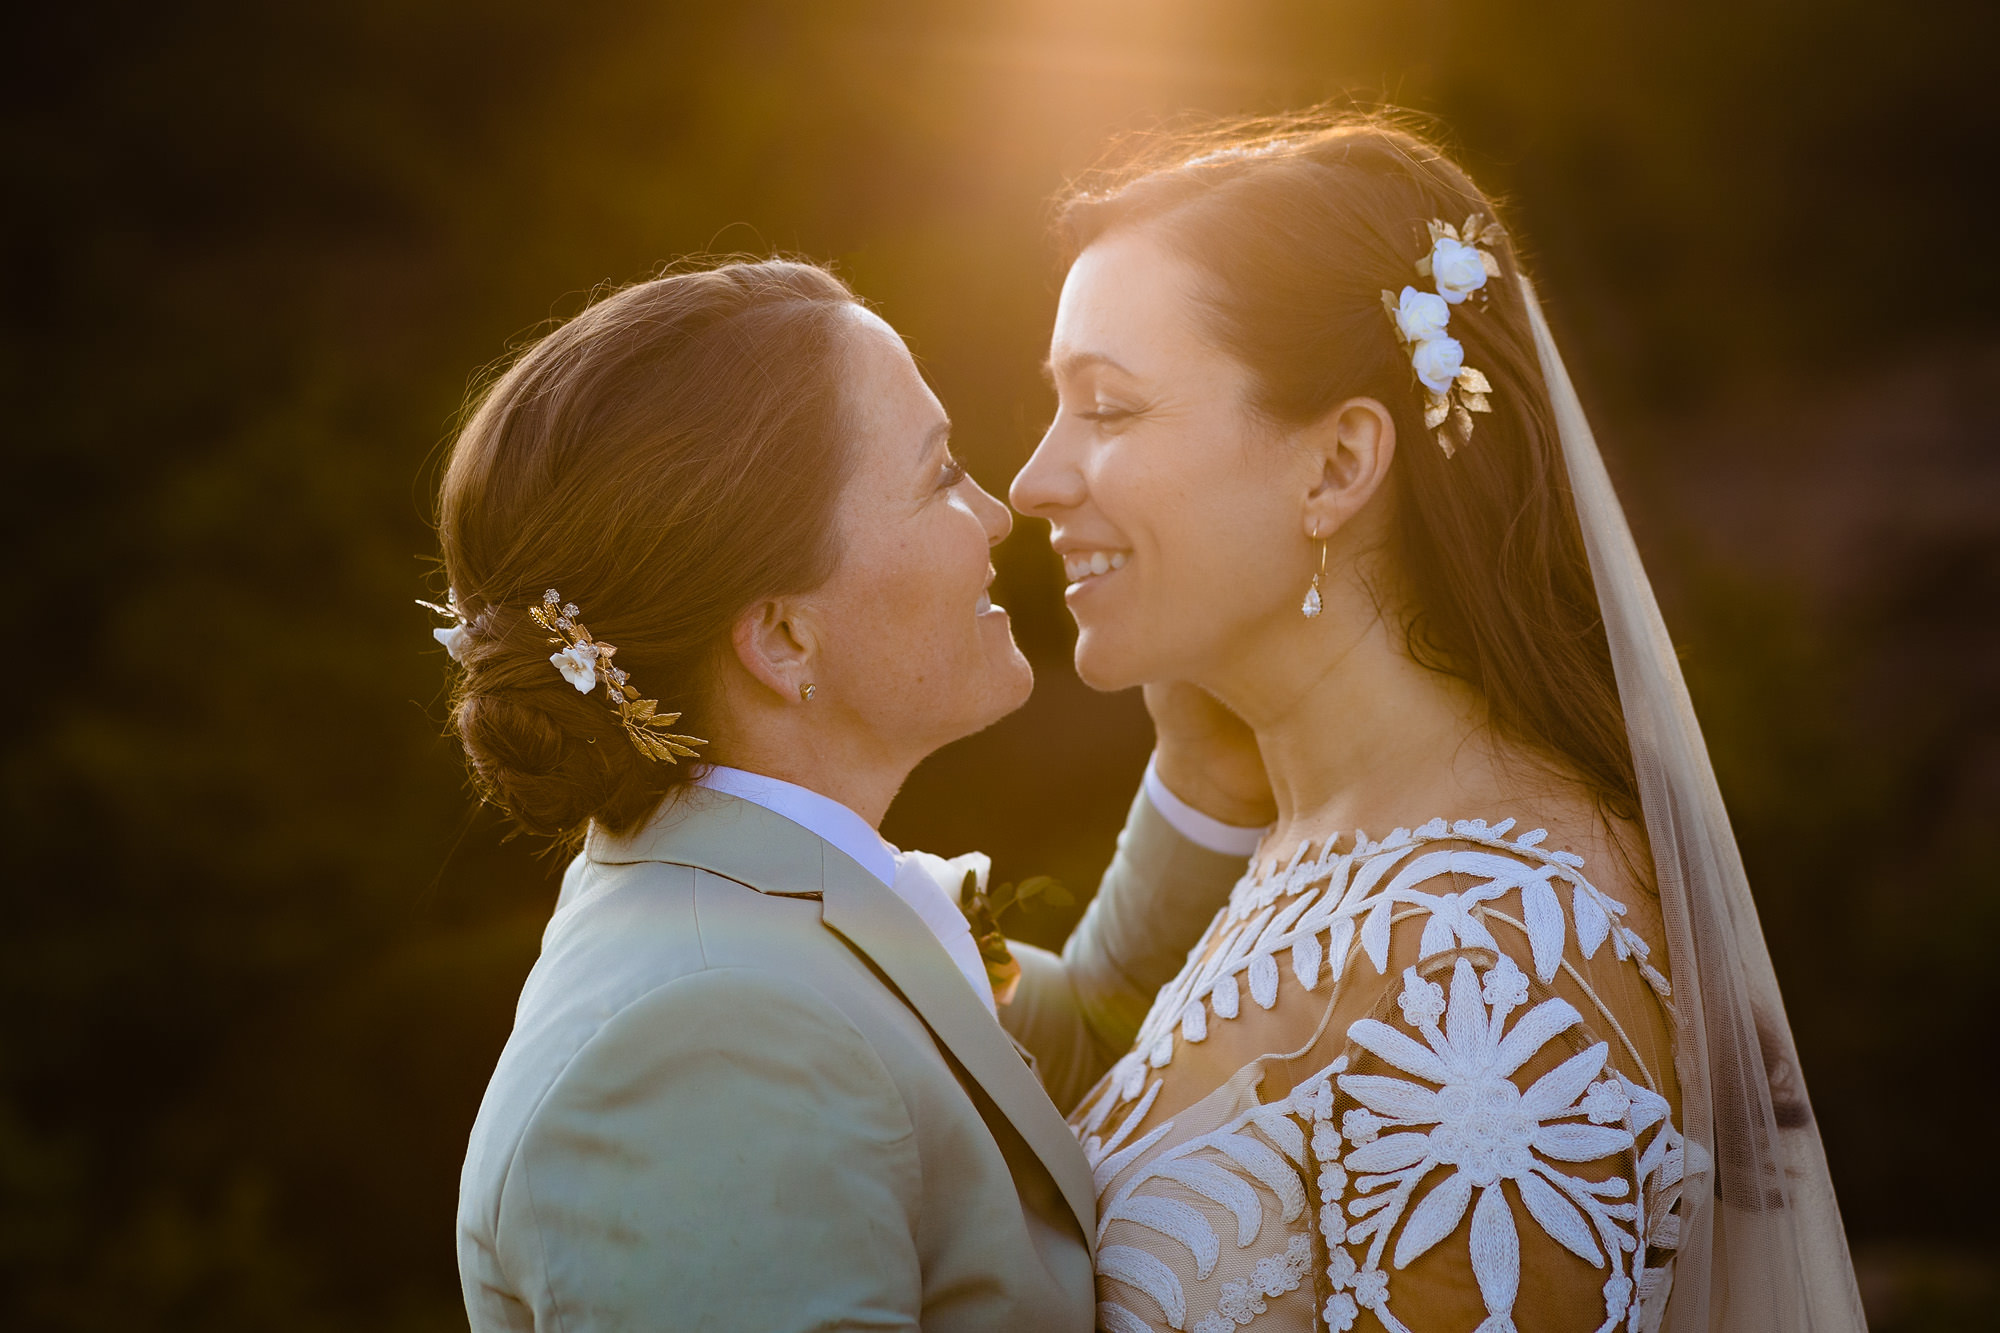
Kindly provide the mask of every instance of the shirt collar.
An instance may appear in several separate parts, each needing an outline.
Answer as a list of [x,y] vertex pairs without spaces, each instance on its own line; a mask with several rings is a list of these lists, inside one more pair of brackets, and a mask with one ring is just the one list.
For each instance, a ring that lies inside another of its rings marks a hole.
[[709,765],[694,785],[746,800],[795,823],[846,854],[885,885],[893,887],[897,876],[896,849],[853,810],[834,800],[802,786],[771,777],[721,765]]

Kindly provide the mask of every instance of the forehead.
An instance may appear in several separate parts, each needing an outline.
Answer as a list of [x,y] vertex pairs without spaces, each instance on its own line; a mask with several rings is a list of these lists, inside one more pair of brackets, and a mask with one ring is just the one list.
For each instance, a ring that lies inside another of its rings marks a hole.
[[892,326],[875,313],[857,305],[850,308],[851,327],[846,352],[846,395],[848,410],[864,441],[927,436],[945,420],[944,408],[925,381],[903,341]]
[[1187,352],[1198,339],[1195,269],[1145,229],[1115,231],[1091,243],[1077,258],[1064,281],[1051,346],[1051,364],[1058,374],[1091,358],[1103,357],[1127,366]]

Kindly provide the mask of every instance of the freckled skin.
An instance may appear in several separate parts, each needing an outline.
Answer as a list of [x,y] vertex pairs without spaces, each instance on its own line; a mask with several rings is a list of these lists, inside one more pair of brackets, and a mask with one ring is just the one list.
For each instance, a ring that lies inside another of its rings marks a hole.
[[840,713],[848,731],[881,756],[916,759],[990,724],[1024,704],[1033,686],[1032,670],[1014,642],[1005,611],[977,614],[976,607],[991,576],[990,549],[1012,529],[1010,511],[958,468],[950,454],[944,409],[923,379],[901,339],[878,317],[857,308],[845,387],[855,465],[840,504],[841,563],[829,581],[803,599],[818,630],[814,708]]

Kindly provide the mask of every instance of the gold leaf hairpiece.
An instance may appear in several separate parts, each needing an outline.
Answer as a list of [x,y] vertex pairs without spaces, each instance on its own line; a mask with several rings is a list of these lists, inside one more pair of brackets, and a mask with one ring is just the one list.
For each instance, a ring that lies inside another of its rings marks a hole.
[[626,672],[610,663],[617,647],[594,639],[578,618],[580,609],[573,603],[566,603],[553,588],[545,590],[541,605],[530,606],[529,615],[553,636],[547,641],[560,647],[548,660],[581,693],[591,693],[600,678],[629,738],[642,755],[656,762],[677,763],[677,757],[700,758],[694,748],[708,743],[702,739],[666,731],[682,714],[658,712],[657,700],[639,698]]
[[1474,413],[1491,413],[1492,386],[1484,373],[1463,364],[1463,345],[1447,333],[1452,310],[1502,273],[1497,259],[1485,246],[1497,243],[1506,235],[1497,222],[1483,222],[1477,213],[1467,217],[1462,230],[1436,218],[1427,223],[1432,246],[1414,265],[1418,276],[1431,280],[1432,292],[1405,285],[1400,294],[1384,289],[1380,296],[1400,340],[1408,347],[1414,371],[1426,394],[1424,421],[1448,459],[1471,440]]

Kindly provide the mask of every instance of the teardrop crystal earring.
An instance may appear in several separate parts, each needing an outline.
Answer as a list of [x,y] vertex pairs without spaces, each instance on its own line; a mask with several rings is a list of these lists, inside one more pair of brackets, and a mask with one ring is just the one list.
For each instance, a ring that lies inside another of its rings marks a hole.
[[1312,531],[1313,539],[1319,542],[1318,567],[1301,606],[1301,612],[1304,618],[1309,619],[1317,618],[1321,614],[1323,607],[1320,582],[1325,573],[1326,559],[1326,542],[1318,538],[1316,524]]

